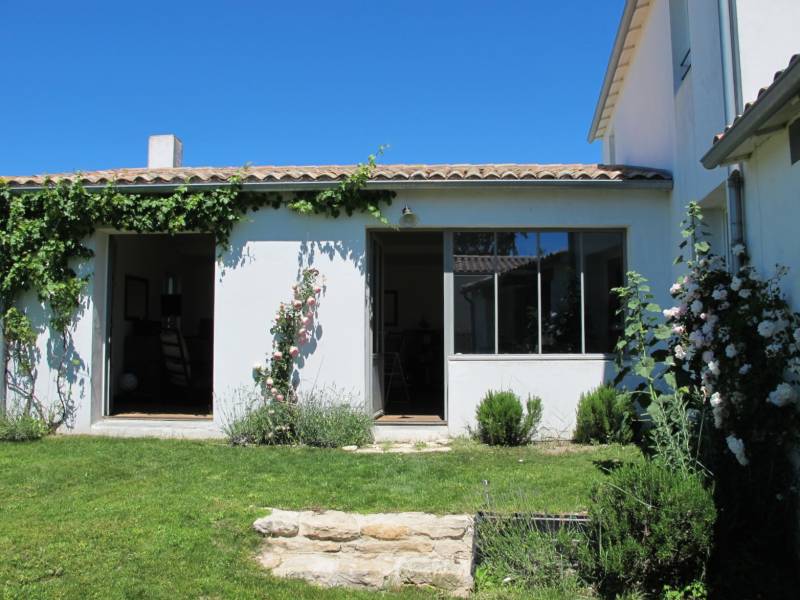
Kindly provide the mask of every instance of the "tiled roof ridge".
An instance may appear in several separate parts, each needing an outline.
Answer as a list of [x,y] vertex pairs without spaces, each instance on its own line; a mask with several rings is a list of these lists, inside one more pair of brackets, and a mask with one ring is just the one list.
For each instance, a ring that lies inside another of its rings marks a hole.
[[[371,182],[436,181],[482,181],[497,180],[520,181],[550,180],[569,181],[592,180],[598,181],[657,180],[671,181],[670,173],[662,170],[635,166],[619,165],[559,163],[548,164],[530,163],[490,163],[482,164],[460,163],[445,164],[378,164],[371,177]],[[49,181],[79,180],[85,184],[95,185],[115,182],[119,184],[167,185],[187,183],[224,183],[239,172],[244,183],[284,183],[333,182],[341,180],[354,171],[358,165],[317,165],[301,166],[282,166],[212,167],[181,167],[161,169],[127,168],[46,175],[0,177],[12,187],[39,186]]]
[[757,106],[764,96],[774,89],[782,77],[796,64],[800,61],[800,53],[792,55],[786,68],[778,71],[774,74],[773,81],[767,86],[760,88],[757,94],[756,99],[745,104],[742,112],[734,118],[732,122],[725,127],[724,131],[715,135],[712,141],[714,145],[721,141],[730,130],[734,127],[749,113]]

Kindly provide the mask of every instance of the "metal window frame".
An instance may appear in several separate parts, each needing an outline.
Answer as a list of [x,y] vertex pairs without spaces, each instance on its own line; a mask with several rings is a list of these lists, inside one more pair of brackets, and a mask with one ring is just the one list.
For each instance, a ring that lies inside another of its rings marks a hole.
[[[536,234],[537,264],[537,312],[538,330],[537,351],[518,356],[539,357],[594,356],[599,353],[586,353],[586,316],[584,238],[584,233],[617,233],[622,235],[622,249],[623,271],[627,269],[628,245],[628,232],[626,227],[577,228],[552,228],[478,228],[452,229],[444,230],[445,240],[445,345],[445,364],[452,356],[496,357],[517,355],[507,355],[499,353],[499,275],[497,267],[498,252],[497,235],[504,232]],[[493,233],[494,320],[494,352],[490,354],[474,353],[454,355],[454,301],[453,254],[454,248],[453,237],[455,233]],[[543,351],[542,336],[542,323],[541,234],[548,232],[578,234],[577,245],[580,293],[581,345],[581,353],[552,353]]]

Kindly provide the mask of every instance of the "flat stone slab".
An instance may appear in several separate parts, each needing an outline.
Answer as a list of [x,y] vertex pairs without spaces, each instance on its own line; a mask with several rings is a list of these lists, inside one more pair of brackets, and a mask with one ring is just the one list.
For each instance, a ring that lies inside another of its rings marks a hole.
[[270,514],[256,521],[252,526],[266,537],[257,560],[275,576],[302,579],[311,583],[328,587],[339,586],[372,589],[390,589],[406,586],[430,587],[458,596],[468,596],[473,584],[472,574],[474,521],[470,515],[452,515],[440,516],[419,512],[364,514],[335,511],[286,511],[274,509]]
[[361,447],[355,446],[345,446],[341,448],[346,451],[364,454],[401,453],[402,454],[425,453],[449,452],[453,449],[450,446],[450,440],[445,438],[427,442],[388,442],[381,444],[373,444]]

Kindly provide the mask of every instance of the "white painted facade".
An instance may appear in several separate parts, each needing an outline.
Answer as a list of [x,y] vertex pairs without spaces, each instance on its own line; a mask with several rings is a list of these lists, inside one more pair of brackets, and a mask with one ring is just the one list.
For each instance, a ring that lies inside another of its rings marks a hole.
[[[736,234],[730,230],[729,194],[726,182],[732,167],[703,168],[699,159],[708,151],[714,137],[757,95],[758,90],[771,82],[775,72],[785,68],[791,55],[800,51],[800,3],[795,0],[707,0],[686,2],[687,19],[673,20],[675,0],[628,1],[627,9],[635,11],[631,26],[635,31],[625,36],[626,53],[618,63],[609,65],[610,78],[617,82],[613,96],[601,96],[599,103],[607,108],[609,119],[590,131],[590,141],[602,140],[604,161],[664,168],[673,174],[670,218],[671,254],[675,254],[680,240],[680,224],[689,201],[700,201],[714,230],[712,242],[718,253],[727,254],[729,242]],[[687,27],[691,67],[681,80],[673,75],[673,40],[682,38],[674,29]],[[754,208],[747,207],[745,218],[749,219]],[[746,182],[749,175],[746,165],[743,170]],[[759,234],[750,232],[747,239]]]
[[744,179],[746,239],[752,262],[761,274],[774,274],[777,265],[788,267],[789,272],[782,282],[782,288],[794,309],[800,311],[800,237],[798,233],[798,222],[800,218],[800,162],[790,163],[789,137],[786,128],[766,138],[744,163],[746,175]]
[[[319,305],[317,337],[299,363],[300,387],[332,385],[352,393],[353,401],[369,406],[370,367],[367,303],[367,238],[378,223],[365,215],[335,219],[301,216],[286,210],[261,209],[234,228],[230,249],[218,261],[215,274],[214,323],[214,421],[202,427],[116,421],[105,417],[110,371],[106,371],[108,231],[98,232],[90,242],[97,254],[89,267],[93,272],[85,308],[78,318],[74,339],[76,355],[82,360],[74,396],[76,411],[67,432],[125,435],[162,435],[170,430],[176,436],[192,437],[218,435],[225,420],[237,411],[235,389],[253,385],[251,366],[256,361],[263,361],[271,348],[270,322],[279,303],[289,298],[290,288],[302,267],[315,266],[324,278],[325,288]],[[601,182],[580,187],[546,187],[464,186],[457,189],[403,189],[387,212],[390,222],[399,223],[401,207],[410,205],[419,219],[415,229],[446,230],[509,228],[624,229],[628,267],[646,274],[656,290],[667,290],[670,280],[667,233],[663,225],[669,210],[668,190],[618,186],[606,190]],[[579,394],[615,376],[609,355],[448,355],[446,362],[446,419],[449,434],[462,434],[473,424],[476,405],[486,390],[509,387],[525,398],[529,393],[542,396],[544,404],[543,435],[571,435]],[[42,353],[37,390],[42,397],[54,397],[53,372],[47,363],[47,335],[40,339]]]

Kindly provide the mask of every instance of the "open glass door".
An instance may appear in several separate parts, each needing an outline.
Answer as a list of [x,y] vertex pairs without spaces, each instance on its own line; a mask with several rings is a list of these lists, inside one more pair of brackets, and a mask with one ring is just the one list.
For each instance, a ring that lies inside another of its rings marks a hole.
[[376,236],[370,236],[370,254],[368,279],[370,310],[371,356],[371,404],[373,415],[377,417],[384,413],[385,406],[384,387],[384,326],[383,303],[384,284],[383,280],[384,264],[384,254],[382,245]]

